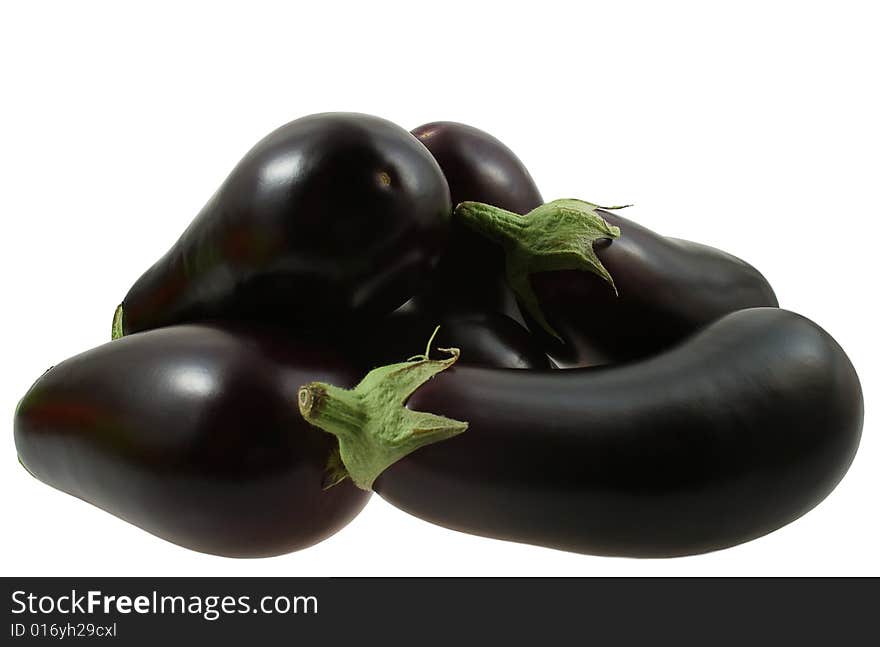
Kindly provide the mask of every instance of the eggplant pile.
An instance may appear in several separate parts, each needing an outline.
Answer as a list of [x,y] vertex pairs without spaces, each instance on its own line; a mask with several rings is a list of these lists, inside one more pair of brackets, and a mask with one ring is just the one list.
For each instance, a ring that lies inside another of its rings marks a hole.
[[481,130],[454,122],[430,122],[410,132],[376,116],[328,112],[298,119],[272,132],[249,151],[168,251],[134,283],[114,313],[111,341],[52,366],[26,392],[15,412],[14,436],[20,462],[33,476],[169,541],[194,550],[230,557],[268,557],[308,547],[336,533],[361,512],[373,492],[410,515],[463,532],[588,554],[645,557],[681,556],[726,548],[767,534],[811,510],[841,481],[860,446],[864,401],[858,377],[844,351],[827,332],[805,317],[780,308],[770,283],[755,267],[721,250],[656,234],[610,208],[571,198],[545,202],[527,168],[507,146]]

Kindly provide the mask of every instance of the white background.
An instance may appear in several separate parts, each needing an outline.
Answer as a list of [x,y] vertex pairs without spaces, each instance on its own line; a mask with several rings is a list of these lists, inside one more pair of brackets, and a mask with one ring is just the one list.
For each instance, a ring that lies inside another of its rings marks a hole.
[[[880,574],[877,498],[880,487],[880,448],[872,405],[878,380],[877,239],[880,134],[877,67],[880,52],[871,2],[742,2],[738,3],[604,2],[596,9],[575,2],[491,3],[445,1],[427,6],[387,1],[340,6],[329,2],[293,3],[172,3],[56,2],[5,3],[0,16],[2,87],[0,130],[0,246],[3,316],[0,410],[6,411],[6,436],[0,446],[0,486],[3,524],[0,569],[3,575],[741,575]],[[714,554],[663,561],[591,557],[467,536],[411,518],[375,497],[361,516],[336,536],[309,550],[272,559],[234,560],[202,555],[171,545],[31,478],[16,462],[11,424],[14,407],[34,379],[51,364],[107,340],[113,309],[139,274],[169,247],[243,153],[265,133],[298,116],[332,109],[379,114],[409,128],[430,120],[458,120],[486,129],[511,146],[528,165],[546,198],[579,197],[600,203],[636,203],[627,215],[661,232],[718,246],[751,261],[771,280],[783,306],[815,319],[845,347],[863,380],[867,413],[861,449],[847,477],[826,501],[799,521],[762,539]]]

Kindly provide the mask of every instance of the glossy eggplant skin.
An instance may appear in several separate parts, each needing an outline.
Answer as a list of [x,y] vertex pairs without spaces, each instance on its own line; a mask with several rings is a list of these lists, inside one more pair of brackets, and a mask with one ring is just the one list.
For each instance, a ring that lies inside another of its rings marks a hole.
[[[490,134],[468,125],[446,121],[423,124],[412,131],[438,162],[448,182],[453,206],[465,201],[476,201],[491,204],[523,215],[543,203],[541,194],[525,166],[509,148]],[[499,312],[515,318],[519,317],[515,299],[504,278],[504,258],[501,249],[453,220],[450,230],[450,242],[427,289],[417,299],[428,303],[430,309],[442,311]]]
[[174,324],[214,319],[284,322],[307,328],[332,319],[387,314],[411,298],[433,268],[446,242],[451,212],[448,185],[436,161],[411,134],[384,119],[355,113],[326,113],[301,118],[280,127],[255,145],[244,157],[172,248],[133,284],[123,302],[123,334]]
[[423,352],[436,326],[440,326],[432,345],[433,349],[454,347],[461,350],[461,364],[499,368],[532,369],[551,368],[551,363],[529,331],[514,320],[502,314],[490,312],[454,312],[432,314],[409,308],[408,304],[352,338],[351,355],[364,372],[380,366],[396,363]]
[[469,430],[451,439],[419,449],[383,472],[373,489],[395,506],[433,523],[474,534],[592,554],[644,557],[680,556],[724,548],[764,535],[796,519],[818,504],[842,478],[859,447],[864,403],[858,377],[843,350],[825,331],[801,316],[781,309],[757,308],[729,314],[677,346],[645,360],[616,366],[552,371],[512,371],[456,366],[438,375],[412,395],[408,407],[470,422]]
[[617,296],[600,277],[586,272],[570,271],[532,274],[531,281],[545,315],[565,342],[560,343],[546,335],[529,318],[530,329],[543,339],[545,349],[558,365],[565,368],[605,364],[642,358],[668,348],[704,326],[731,312],[751,307],[778,307],[778,302],[772,287],[759,271],[739,258],[709,246],[662,236],[614,212],[600,210],[600,214],[611,224],[620,227],[621,236],[610,243],[596,244],[596,253],[613,278],[618,291]]
[[38,479],[58,489],[85,500],[157,536],[193,550],[231,557],[262,557],[303,549],[337,532],[360,512],[370,495],[347,482],[323,491],[324,469],[336,440],[310,427],[297,412],[297,387],[318,376],[353,386],[359,376],[332,352],[260,329],[209,325],[182,325],[126,336],[57,364],[38,379],[21,401],[15,414],[15,441],[20,461]]

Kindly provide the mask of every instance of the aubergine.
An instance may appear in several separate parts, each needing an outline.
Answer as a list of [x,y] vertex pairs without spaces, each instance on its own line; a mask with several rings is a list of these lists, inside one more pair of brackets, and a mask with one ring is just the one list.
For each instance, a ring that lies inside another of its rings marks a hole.
[[558,200],[545,204],[523,216],[490,205],[465,201],[456,208],[455,219],[497,243],[504,250],[508,282],[515,291],[529,327],[542,341],[542,346],[558,365],[566,368],[631,361],[660,352],[730,312],[753,307],[778,307],[778,300],[769,282],[757,269],[733,255],[702,244],[664,237],[612,211],[581,200]]
[[191,325],[168,327],[129,336],[97,347],[54,366],[36,381],[17,407],[14,425],[15,442],[21,464],[40,481],[93,504],[157,536],[196,551],[232,557],[264,557],[308,547],[335,533],[358,514],[371,495],[347,482],[325,490],[339,452],[336,440],[309,427],[297,410],[297,388],[306,380],[325,379],[353,385],[358,374],[332,350],[250,325]]
[[[455,356],[376,369],[371,390],[362,382],[353,393],[321,383],[303,385],[299,405],[306,419],[339,438],[341,455],[351,479],[360,487],[371,488],[394,506],[432,523],[473,534],[591,554],[643,557],[671,557],[717,550],[760,537],[802,516],[826,497],[845,474],[858,449],[863,421],[863,396],[858,376],[843,350],[827,332],[800,315],[777,308],[755,308],[726,315],[678,345],[642,361],[610,366],[566,370],[522,371],[453,365]],[[446,439],[400,456],[394,441],[425,428],[448,430]],[[374,398],[380,381],[397,397]],[[369,421],[353,429],[352,419]]]
[[413,135],[390,122],[373,116],[350,113],[324,113],[298,119],[272,132],[248,152],[171,249],[136,281],[115,313],[113,337],[168,325],[209,320],[241,320],[287,324],[302,329],[320,329],[326,321],[381,316],[391,312],[415,294],[435,265],[445,245],[452,210],[447,182],[437,162]]
[[469,365],[502,368],[535,369],[550,368],[552,364],[537,340],[523,325],[498,312],[461,311],[451,310],[444,313],[428,314],[411,301],[390,315],[349,335],[347,355],[353,359],[363,371],[400,361],[411,356],[429,340],[440,346],[460,348],[462,362]]
[[[412,132],[437,160],[448,182],[453,206],[465,201],[485,202],[516,213],[526,213],[542,204],[543,199],[528,170],[512,150],[492,135],[469,125],[447,121],[437,121],[418,126]],[[450,229],[450,242],[430,281],[416,299],[422,311],[444,314],[448,312],[481,313],[499,313],[516,319],[520,318],[514,295],[506,285],[503,269],[504,261],[502,251],[458,222],[453,220]]]

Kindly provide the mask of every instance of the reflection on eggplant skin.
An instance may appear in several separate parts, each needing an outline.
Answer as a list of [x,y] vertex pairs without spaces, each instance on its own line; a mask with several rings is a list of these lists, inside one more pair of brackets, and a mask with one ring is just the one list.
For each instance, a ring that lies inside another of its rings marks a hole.
[[186,394],[196,397],[210,397],[219,391],[220,387],[215,378],[207,368],[195,365],[186,365],[175,369],[168,374],[167,379],[171,384],[170,389],[180,394]]

